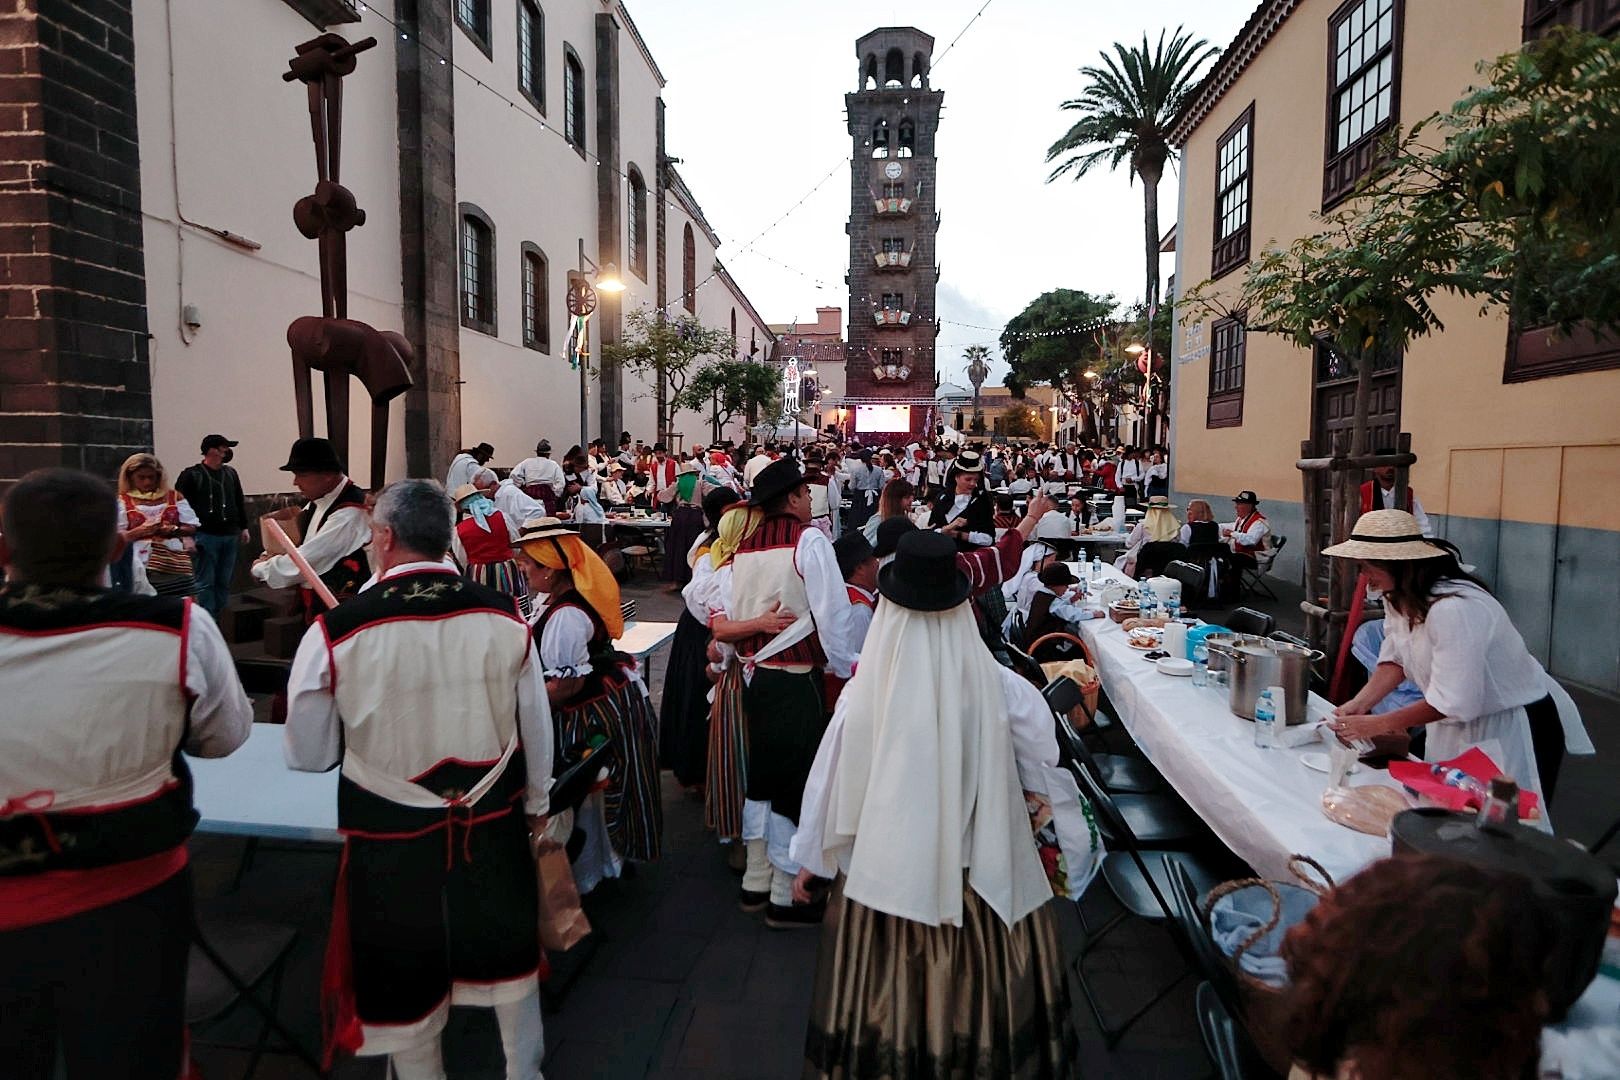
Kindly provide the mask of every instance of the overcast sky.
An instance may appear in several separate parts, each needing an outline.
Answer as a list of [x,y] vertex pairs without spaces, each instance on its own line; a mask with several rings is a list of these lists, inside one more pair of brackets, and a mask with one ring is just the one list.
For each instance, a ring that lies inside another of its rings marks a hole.
[[[881,25],[914,25],[936,38],[931,86],[945,94],[939,135],[939,366],[943,376],[965,384],[962,346],[979,341],[993,345],[1002,325],[1042,291],[1065,286],[1135,301],[1142,292],[1141,188],[1120,171],[1046,184],[1045,150],[1073,121],[1058,106],[1081,91],[1080,67],[1094,62],[1103,48],[1183,25],[1223,50],[1254,7],[1255,0],[956,0],[815,0],[627,0],[627,6],[666,77],[667,145],[723,242],[719,255],[768,322],[811,321],[818,305],[847,309],[849,142],[842,95],[856,89],[855,39]],[[1178,176],[1169,172],[1159,188],[1162,229],[1175,220]],[[990,382],[998,385],[1006,368],[997,355]],[[984,12],[950,47],[982,5]],[[770,226],[804,197],[789,217]]]

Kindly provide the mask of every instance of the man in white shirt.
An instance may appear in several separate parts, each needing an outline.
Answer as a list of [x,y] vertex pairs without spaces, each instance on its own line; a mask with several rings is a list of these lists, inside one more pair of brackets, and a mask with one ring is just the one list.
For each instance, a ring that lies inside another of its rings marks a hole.
[[[1432,525],[1413,489],[1408,486],[1404,506],[1396,505],[1395,490],[1396,470],[1394,466],[1382,466],[1372,470],[1373,479],[1361,484],[1361,513],[1382,509],[1401,509],[1412,514],[1418,523],[1421,534],[1427,538],[1432,538],[1434,534]],[[1391,448],[1380,448],[1373,453],[1381,456],[1393,455],[1397,452]]]
[[548,439],[542,439],[537,443],[535,456],[519,462],[513,469],[510,475],[514,483],[521,489],[530,489],[543,482],[550,486],[554,495],[561,496],[565,482],[565,475],[562,466],[550,458],[552,447]]
[[1241,589],[1241,576],[1243,571],[1257,566],[1257,555],[1269,546],[1269,523],[1258,508],[1258,498],[1252,490],[1242,490],[1233,500],[1235,522],[1220,526],[1221,536],[1228,544],[1230,552],[1221,559],[1222,575],[1221,587],[1223,599],[1235,599]]
[[[297,518],[301,538],[297,549],[338,601],[354,595],[371,573],[366,549],[371,537],[371,525],[364,492],[348,479],[332,444],[324,438],[297,439],[282,470],[291,473],[293,486],[308,502]],[[276,589],[298,588],[305,607],[306,622],[325,609],[289,555],[265,553],[253,565],[250,572],[259,582]]]
[[531,498],[518,488],[511,479],[498,480],[492,470],[485,469],[476,474],[472,482],[485,492],[509,523],[521,527],[522,523],[532,518],[545,516],[545,507],[540,501]]
[[473,475],[476,470],[486,465],[493,458],[494,448],[485,441],[472,448],[460,450],[452,460],[446,476],[445,487],[446,491],[455,491],[462,485],[473,481]]
[[452,1004],[489,1006],[495,1013],[509,1077],[538,1077],[543,1049],[539,996],[538,898],[529,838],[546,824],[553,761],[552,720],[534,639],[513,598],[463,578],[443,562],[450,543],[450,502],[430,480],[402,480],[377,499],[372,542],[381,568],[377,582],[353,600],[317,618],[300,645],[290,673],[285,752],[289,767],[309,772],[342,767],[337,823],[348,835],[335,908],[345,922],[352,986],[323,988],[338,1015],[350,1004],[358,1024],[338,1027],[328,1049],[391,1056],[395,1076],[443,1077],[440,1040]]
[[772,463],[774,459],[768,452],[765,445],[761,444],[756,450],[755,455],[748,459],[743,468],[743,480],[746,487],[752,488],[760,472]]

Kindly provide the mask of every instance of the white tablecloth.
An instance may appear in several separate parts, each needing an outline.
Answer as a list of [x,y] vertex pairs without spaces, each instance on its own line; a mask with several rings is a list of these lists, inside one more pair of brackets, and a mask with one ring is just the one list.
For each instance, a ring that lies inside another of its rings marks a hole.
[[633,620],[626,624],[623,635],[614,642],[616,648],[639,659],[643,659],[667,641],[674,635],[677,625],[673,622],[647,622]]
[[341,843],[336,820],[338,770],[321,773],[297,772],[288,768],[283,755],[284,725],[255,722],[247,742],[226,758],[208,759],[186,757],[194,779],[194,803],[201,816],[198,832]]
[[[1312,855],[1339,881],[1390,852],[1389,841],[1342,827],[1323,816],[1319,800],[1328,783],[1326,774],[1306,768],[1299,759],[1304,752],[1324,750],[1320,741],[1298,749],[1259,749],[1253,745],[1254,724],[1231,713],[1225,688],[1195,687],[1189,678],[1161,675],[1143,653],[1128,646],[1119,624],[1105,618],[1080,623],[1082,637],[1095,653],[1105,689],[1120,719],[1140,748],[1187,803],[1231,850],[1266,877],[1290,881],[1286,863],[1292,854]],[[1363,768],[1349,778],[1351,784],[1390,782],[1383,771]],[[1328,703],[1312,694],[1311,716],[1318,719],[1330,709]],[[1124,582],[1124,576],[1105,565],[1105,577]]]

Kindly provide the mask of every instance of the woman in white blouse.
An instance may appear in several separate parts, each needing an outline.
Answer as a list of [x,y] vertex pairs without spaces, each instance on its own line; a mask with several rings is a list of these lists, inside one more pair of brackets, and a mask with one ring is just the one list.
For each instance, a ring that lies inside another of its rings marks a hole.
[[[1400,733],[1413,726],[1428,725],[1425,759],[1442,762],[1478,745],[1524,790],[1534,791],[1550,802],[1563,754],[1594,753],[1572,701],[1531,655],[1501,605],[1479,581],[1461,569],[1451,546],[1424,538],[1414,517],[1402,510],[1377,510],[1360,516],[1349,541],[1324,550],[1325,555],[1358,559],[1371,587],[1384,593],[1386,634],[1377,666],[1364,689],[1335,711],[1334,730],[1345,740]],[[1370,715],[1371,707],[1407,678],[1423,692],[1423,699],[1388,713]]]

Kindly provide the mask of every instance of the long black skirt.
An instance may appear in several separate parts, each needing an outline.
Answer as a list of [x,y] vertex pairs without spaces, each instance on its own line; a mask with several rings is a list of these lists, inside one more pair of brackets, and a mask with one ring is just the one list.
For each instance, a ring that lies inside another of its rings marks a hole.
[[707,695],[710,685],[705,676],[708,629],[687,611],[683,611],[671,644],[660,710],[660,765],[672,771],[679,784],[690,787],[704,784],[706,779],[709,709]]
[[663,578],[684,587],[692,578],[691,566],[687,563],[687,554],[706,526],[702,510],[698,507],[677,502],[671,512],[671,523],[665,534],[664,569]]

